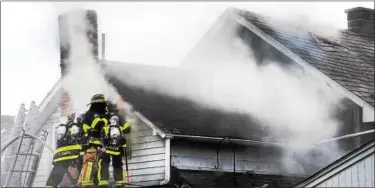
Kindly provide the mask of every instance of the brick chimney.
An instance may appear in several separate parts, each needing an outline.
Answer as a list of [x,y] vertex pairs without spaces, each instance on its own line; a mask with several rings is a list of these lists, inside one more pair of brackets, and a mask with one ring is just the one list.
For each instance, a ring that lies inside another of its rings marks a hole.
[[348,29],[348,30],[359,33],[367,35],[374,35],[374,9],[359,7],[349,9],[345,10],[345,13],[347,13]]
[[[60,48],[60,58],[61,76],[64,77],[66,73],[66,67],[69,62],[68,59],[70,52],[70,44],[68,39],[67,20],[68,15],[75,12],[68,12],[59,16],[58,19],[59,30]],[[98,32],[97,15],[96,11],[90,10],[77,10],[80,11],[84,11],[85,17],[89,24],[87,27],[86,34],[89,40],[93,47],[92,49],[93,57],[98,61]],[[70,115],[73,111],[72,107],[71,100],[67,91],[63,89],[62,93],[62,97],[60,103],[61,112],[61,116],[65,116]]]
[[[61,72],[62,76],[65,74],[65,70],[67,61],[68,56],[69,58],[69,53],[70,47],[69,40],[67,40],[68,35],[67,34],[67,17],[70,13],[71,14],[75,12],[69,12],[58,16],[59,29],[60,47],[60,60]],[[86,27],[89,28],[86,30],[87,36],[89,40],[93,47],[92,51],[93,55],[97,60],[98,58],[98,32],[97,15],[96,11],[90,10],[77,10],[80,11],[84,11],[86,16],[87,23],[90,24]],[[88,29],[91,28],[93,29]]]

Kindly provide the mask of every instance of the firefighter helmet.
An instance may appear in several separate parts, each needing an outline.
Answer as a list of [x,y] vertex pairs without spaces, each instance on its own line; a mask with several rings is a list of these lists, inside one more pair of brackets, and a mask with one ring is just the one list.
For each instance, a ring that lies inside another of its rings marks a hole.
[[91,103],[90,101],[91,104],[96,103],[106,103],[105,98],[103,94],[95,94],[91,99]]

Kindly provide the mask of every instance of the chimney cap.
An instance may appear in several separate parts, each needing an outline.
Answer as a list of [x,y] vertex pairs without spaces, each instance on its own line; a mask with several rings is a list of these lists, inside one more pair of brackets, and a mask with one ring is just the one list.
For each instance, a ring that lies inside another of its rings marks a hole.
[[346,8],[345,13],[349,13],[357,11],[364,11],[373,12],[374,10],[374,9],[362,7],[355,7],[353,8],[347,9]]

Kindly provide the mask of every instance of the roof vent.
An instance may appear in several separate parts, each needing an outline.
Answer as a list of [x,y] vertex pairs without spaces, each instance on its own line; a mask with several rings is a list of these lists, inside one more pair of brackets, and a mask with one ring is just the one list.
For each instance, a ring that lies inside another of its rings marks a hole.
[[345,13],[347,13],[348,29],[349,30],[354,32],[363,34],[368,35],[374,35],[374,9],[359,7],[354,8],[345,10]]
[[320,48],[325,51],[335,52],[340,51],[348,52],[349,53],[355,55],[355,53],[350,50],[348,46],[346,46],[343,44],[338,40],[325,38],[326,37],[322,37],[310,32],[310,36],[315,40],[319,48]]

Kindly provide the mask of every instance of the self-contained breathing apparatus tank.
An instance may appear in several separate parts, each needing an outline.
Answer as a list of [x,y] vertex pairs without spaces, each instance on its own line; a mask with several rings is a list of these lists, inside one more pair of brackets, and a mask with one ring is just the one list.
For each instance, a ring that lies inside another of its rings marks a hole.
[[111,145],[117,145],[119,144],[120,136],[119,121],[119,117],[115,115],[113,115],[110,119],[110,135]]

